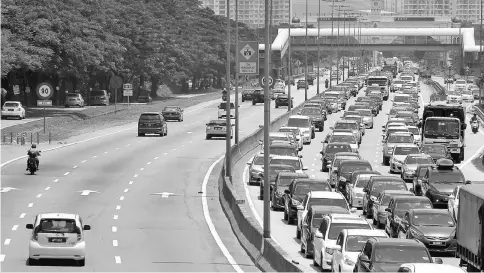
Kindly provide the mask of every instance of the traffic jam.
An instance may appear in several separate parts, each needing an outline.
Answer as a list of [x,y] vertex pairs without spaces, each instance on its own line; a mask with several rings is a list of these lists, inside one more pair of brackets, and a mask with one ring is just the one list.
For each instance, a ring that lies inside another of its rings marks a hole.
[[[297,114],[289,117],[287,124],[275,132],[270,132],[270,143],[260,143],[270,146],[270,155],[265,155],[262,148],[248,163],[248,186],[258,187],[260,201],[264,195],[264,157],[270,156],[270,206],[273,212],[279,211],[285,225],[294,226],[294,234],[286,234],[300,241],[300,254],[312,261],[313,267],[323,271],[342,272],[463,272],[466,267],[468,272],[479,271],[482,264],[482,243],[475,244],[479,232],[484,232],[482,221],[477,216],[484,197],[484,184],[468,181],[457,165],[464,160],[464,133],[467,126],[465,108],[462,103],[434,102],[424,105],[421,100],[420,85],[416,70],[405,64],[394,71],[375,67],[369,73],[351,77],[322,91],[318,97],[306,101]],[[374,149],[381,149],[381,165],[389,167],[389,173],[376,170],[373,159],[365,158],[360,154],[360,146],[367,132],[381,130],[381,139],[368,139]],[[307,146],[320,145],[320,171],[328,175],[324,180],[308,174],[308,166],[314,162],[305,161],[301,152]],[[259,89],[242,98],[256,103],[264,90]],[[442,256],[460,258],[460,267],[443,263]],[[325,123],[329,115],[343,112],[340,119],[330,126]],[[378,128],[373,120],[380,115],[387,116],[382,127]],[[321,144],[314,142],[316,134],[323,131],[327,134]],[[298,85],[310,85],[309,81],[299,80]]]

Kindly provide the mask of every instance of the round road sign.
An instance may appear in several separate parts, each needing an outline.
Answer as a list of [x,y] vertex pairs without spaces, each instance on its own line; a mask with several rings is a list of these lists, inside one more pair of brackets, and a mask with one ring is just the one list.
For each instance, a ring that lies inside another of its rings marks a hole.
[[[260,86],[265,86],[266,82],[266,78],[264,77],[262,77],[261,80],[260,84],[262,85]],[[269,85],[270,87],[273,83],[273,79],[270,75],[269,77]]]
[[53,95],[53,89],[52,85],[46,82],[42,82],[37,86],[36,91],[38,98],[42,100],[46,100],[50,99]]

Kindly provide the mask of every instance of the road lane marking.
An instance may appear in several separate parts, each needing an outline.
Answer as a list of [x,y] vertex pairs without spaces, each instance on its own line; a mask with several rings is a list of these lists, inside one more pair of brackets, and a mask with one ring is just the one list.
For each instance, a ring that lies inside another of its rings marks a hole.
[[2,254],[0,256],[0,262],[3,262],[5,259],[6,255]]
[[129,181],[130,186],[132,183],[133,185],[133,181]]
[[72,169],[75,169],[79,166],[76,165],[72,167],[74,168]]
[[176,148],[174,148],[173,151],[176,151]]
[[208,227],[218,246],[231,265],[237,273],[242,273],[244,272],[237,263],[230,253],[226,247],[218,234],[210,216],[210,212],[209,212],[206,194],[206,190],[209,178],[212,172],[214,167],[225,157],[223,155],[211,165],[208,170],[204,178],[202,185],[202,204],[204,216],[207,223]]
[[77,192],[81,192],[81,196],[87,196],[91,193],[99,193],[98,191],[88,190],[81,190],[83,191],[79,191]]
[[147,162],[147,165],[150,165],[151,163],[152,162]]
[[118,219],[118,215],[113,215],[113,219],[116,220]]
[[20,225],[14,225],[12,228],[13,231],[16,231],[19,226]]
[[125,146],[130,146],[132,144],[128,144]]
[[121,206],[117,205],[116,208],[116,210],[120,210],[121,208]]
[[117,247],[118,245],[118,241],[117,240],[113,240],[112,244],[113,242],[113,247]]
[[9,245],[11,241],[11,239],[6,239],[4,243],[4,245]]
[[112,227],[112,232],[115,232],[113,233],[117,232],[117,227],[115,226]]
[[144,169],[145,168],[140,168],[140,171],[143,171]]
[[165,155],[169,154],[165,152],[164,155]]
[[87,162],[87,160],[83,160],[83,161],[80,162],[83,163]]
[[316,169],[311,169],[312,172],[316,171],[314,170]]
[[107,152],[107,151],[103,153],[105,154],[109,153]]
[[20,218],[24,218],[26,215],[26,213],[21,213],[19,217]]
[[121,262],[121,257],[119,256],[115,256],[115,262],[118,264],[122,263]]
[[33,207],[34,203],[29,203],[28,206],[29,208]]
[[50,187],[46,187],[45,190],[46,191],[50,190]]
[[58,179],[56,179],[52,182],[56,183],[60,180]]
[[134,178],[138,177],[138,174],[136,174],[135,173]]
[[64,176],[66,176],[70,174],[70,172],[66,172],[65,174],[64,172]]
[[93,156],[92,158],[97,158],[97,156]]
[[41,194],[39,194],[35,197],[38,198],[39,198],[43,195]]
[[118,199],[122,201],[123,199],[124,201],[124,196],[122,196]]
[[315,177],[314,173],[313,175],[311,175],[312,178],[316,178]]
[[125,193],[129,191],[129,189],[125,189],[124,191]]
[[117,147],[116,150],[119,150],[119,147]]
[[158,157],[153,158],[156,160],[160,158]]
[[193,141],[189,141],[189,143],[193,143]]

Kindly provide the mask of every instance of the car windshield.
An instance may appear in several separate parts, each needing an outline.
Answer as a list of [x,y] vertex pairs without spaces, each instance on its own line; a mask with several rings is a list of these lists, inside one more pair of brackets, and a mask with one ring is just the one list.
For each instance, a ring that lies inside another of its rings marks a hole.
[[140,120],[157,120],[161,121],[160,116],[157,114],[142,114],[140,118]]
[[413,137],[410,135],[401,135],[393,134],[389,136],[387,142],[390,143],[412,143],[413,141]]
[[381,245],[376,247],[375,254],[375,262],[400,264],[405,263],[430,263],[431,261],[428,253],[425,247],[404,246],[392,245]]
[[6,102],[5,104],[4,102],[4,107],[19,107],[20,104],[18,103],[10,102]]
[[444,214],[438,213],[440,214],[432,213],[418,213],[413,215],[412,220],[413,224],[419,226],[435,226],[450,227],[454,227],[455,225],[454,221],[450,215],[451,214]]
[[[220,103],[219,108],[220,109],[225,109],[227,108],[227,104],[225,103]],[[235,109],[235,105],[232,103],[230,103],[230,107],[231,109]]]
[[[178,111],[178,107],[166,107],[162,110],[165,111]],[[225,105],[224,106],[225,108]]]
[[307,114],[312,115],[321,114],[321,111],[319,109],[315,108],[304,108],[301,112],[302,115],[309,115]]
[[339,144],[328,144],[328,146],[326,150],[327,153],[331,153],[346,152],[350,152],[352,151],[350,146],[349,145]]
[[352,122],[350,123],[337,122],[334,126],[334,129],[349,129],[354,130],[358,129],[358,127],[357,123]]
[[395,96],[394,98],[394,102],[409,102],[410,98],[409,96]]
[[420,200],[408,200],[402,199],[404,200],[399,200],[396,202],[395,209],[397,211],[407,211],[411,209],[432,209],[432,205],[431,205],[430,201],[424,200],[426,201]]
[[322,206],[331,206],[340,207],[346,209],[348,209],[348,207],[347,203],[345,199],[341,199],[323,198],[310,198],[308,202],[308,207],[315,206],[315,205]]
[[35,232],[38,233],[76,233],[80,234],[81,233],[80,229],[76,226],[76,223],[74,219],[41,219],[39,224],[36,228]]
[[[349,235],[346,241],[345,248],[347,252],[360,252],[363,248],[365,244],[369,239],[374,238],[376,237],[374,236],[360,235]],[[377,236],[380,237],[384,237],[382,236]]]
[[351,116],[349,116],[344,119],[346,120],[353,120],[359,122],[361,122],[362,118],[361,117],[357,117],[353,116],[353,117]]
[[356,140],[354,136],[352,135],[333,135],[330,142],[340,142],[354,144],[356,143]]
[[295,175],[291,175],[285,174],[284,176],[280,176],[278,182],[278,186],[286,187],[289,186],[292,181],[300,176]]
[[67,97],[74,98],[79,97],[79,94],[67,94]]
[[105,96],[105,95],[104,91],[91,91],[90,94],[90,96]]
[[430,177],[430,183],[464,183],[464,180],[460,171],[456,170],[457,171],[441,171],[443,170],[437,170],[433,171]]
[[371,175],[360,175],[355,183],[354,187],[357,188],[365,188],[368,184],[369,181],[371,177],[377,175],[375,174]]
[[345,223],[332,223],[330,227],[328,237],[328,239],[332,240],[336,240],[338,236],[343,229],[371,229],[370,225],[368,224],[363,224]]
[[255,158],[253,162],[253,165],[264,165],[264,158],[263,156],[259,156]]
[[417,128],[408,128],[408,131],[414,135],[415,137],[415,135],[419,135],[419,129]]
[[423,145],[422,148],[421,147],[423,153],[430,154],[445,154],[446,152],[446,148],[445,146],[435,145]]
[[404,84],[404,82],[399,80],[396,80],[395,82],[394,80],[394,84]]
[[213,120],[209,122],[208,125],[209,126],[221,126],[225,127],[226,126],[226,122],[223,120]]
[[300,162],[298,159],[271,159],[270,162],[270,164],[275,164],[288,165],[294,167],[294,169],[298,170],[302,169]]
[[371,165],[365,162],[366,163],[361,162],[363,163],[353,163],[352,165],[346,164],[345,165],[341,167],[341,173],[344,174],[352,173],[352,172],[361,170],[362,171],[372,171],[372,169]]
[[276,175],[280,172],[286,172],[295,173],[294,168],[292,168],[288,166],[275,166],[271,165],[270,168],[270,174],[271,176]]
[[371,195],[376,197],[376,196],[384,190],[400,190],[407,191],[406,184],[402,181],[378,181],[373,183],[373,187],[371,191]]
[[279,128],[279,132],[285,132],[292,133],[298,135],[300,135],[300,133],[299,129],[296,128],[294,129],[281,128],[280,130]]
[[291,147],[270,147],[270,154],[274,155],[287,156],[297,156],[297,153],[295,149]]
[[433,159],[431,157],[427,156],[407,156],[406,161],[405,159],[405,164],[431,164],[433,163]]
[[372,117],[373,115],[371,110],[360,109],[359,111],[358,109],[358,111],[361,116],[368,117]]
[[394,150],[394,155],[402,155],[415,154],[420,152],[418,147],[402,147],[396,146]]
[[329,191],[329,188],[327,183],[297,183],[294,192],[294,194],[299,195],[304,195],[311,191]]
[[308,128],[310,127],[309,120],[307,119],[293,118],[289,118],[287,126],[292,127],[304,128]]

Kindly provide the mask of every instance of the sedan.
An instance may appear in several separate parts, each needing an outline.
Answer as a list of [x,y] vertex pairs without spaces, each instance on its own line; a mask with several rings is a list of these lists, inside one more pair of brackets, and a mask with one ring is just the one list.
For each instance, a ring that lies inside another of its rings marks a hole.
[[401,173],[403,167],[404,161],[409,154],[416,154],[420,152],[419,147],[415,145],[409,144],[405,144],[407,145],[397,145],[394,147],[390,162],[390,173]]
[[177,106],[166,106],[162,111],[163,117],[164,115],[165,120],[176,120],[180,122],[184,121],[183,120],[183,114],[184,110]]
[[411,154],[407,155],[403,162],[401,169],[401,178],[407,182],[409,182],[413,181],[417,168],[420,165],[432,165],[435,163],[433,159],[430,155],[422,154]]
[[1,119],[5,119],[9,117],[16,117],[19,119],[24,119],[26,115],[25,112],[26,114],[25,108],[23,107],[21,102],[17,101],[6,101],[3,106],[1,112]]
[[[279,172],[276,178],[274,185],[271,185],[271,198],[270,205],[273,211],[277,210],[284,209],[284,193],[288,188],[290,184],[294,179],[303,178],[310,178],[306,173],[300,174],[302,173],[284,172]],[[329,185],[327,182],[326,184],[329,190],[331,190]]]

